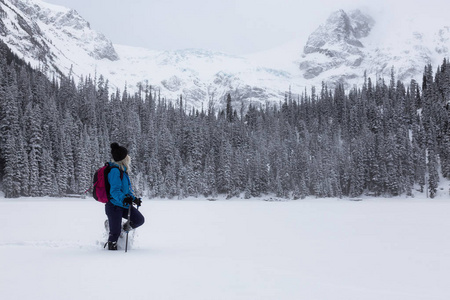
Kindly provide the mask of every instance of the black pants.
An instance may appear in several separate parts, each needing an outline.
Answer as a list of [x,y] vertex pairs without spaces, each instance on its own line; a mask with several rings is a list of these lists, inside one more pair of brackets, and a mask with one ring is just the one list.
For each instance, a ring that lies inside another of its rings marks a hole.
[[[105,212],[108,218],[110,230],[109,237],[108,241],[115,242],[117,241],[120,235],[122,228],[122,218],[128,219],[128,209],[120,207],[115,205],[110,202],[105,203]],[[135,207],[131,206],[130,224],[133,229],[138,227],[142,225],[145,221],[144,217]]]

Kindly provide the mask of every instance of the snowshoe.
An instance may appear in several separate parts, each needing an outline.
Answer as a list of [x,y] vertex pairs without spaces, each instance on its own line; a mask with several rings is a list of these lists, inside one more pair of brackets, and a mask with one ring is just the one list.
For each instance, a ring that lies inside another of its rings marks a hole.
[[[118,250],[125,250],[127,232],[128,230],[128,249],[131,249],[133,245],[135,233],[135,230],[129,225],[128,221],[127,221],[122,224],[122,230],[118,239],[116,243],[116,246]],[[104,236],[105,240],[109,238],[109,221],[107,218],[104,223],[105,231]],[[108,245],[108,241],[105,245],[105,249],[107,243]]]

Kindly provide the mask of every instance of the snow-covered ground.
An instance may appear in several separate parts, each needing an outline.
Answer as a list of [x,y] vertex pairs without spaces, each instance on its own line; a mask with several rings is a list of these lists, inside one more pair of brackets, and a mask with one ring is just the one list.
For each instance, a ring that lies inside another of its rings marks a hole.
[[90,198],[82,199],[27,198],[13,199],[0,198],[1,237],[0,242],[0,299],[42,299],[49,300],[72,299],[157,299],[207,300],[214,299],[277,299],[404,300],[450,300],[450,197],[442,189],[437,200],[418,195],[414,198],[362,198],[362,202],[345,199],[310,199],[281,202],[236,199],[211,201],[205,199],[167,200],[145,199],[141,209],[147,222],[137,230],[133,247],[129,252],[104,250],[103,223],[105,218],[103,205]]

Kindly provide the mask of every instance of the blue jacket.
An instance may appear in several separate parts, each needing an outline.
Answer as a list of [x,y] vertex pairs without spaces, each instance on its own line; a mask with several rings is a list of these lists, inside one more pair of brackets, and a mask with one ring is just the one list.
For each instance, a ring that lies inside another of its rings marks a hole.
[[110,202],[113,204],[124,208],[128,208],[128,205],[124,204],[123,201],[127,196],[131,196],[134,198],[133,192],[130,180],[125,167],[122,180],[120,177],[120,171],[117,164],[113,162],[110,162],[110,165],[115,166],[110,171],[108,175],[108,179],[110,186],[110,197],[111,195]]

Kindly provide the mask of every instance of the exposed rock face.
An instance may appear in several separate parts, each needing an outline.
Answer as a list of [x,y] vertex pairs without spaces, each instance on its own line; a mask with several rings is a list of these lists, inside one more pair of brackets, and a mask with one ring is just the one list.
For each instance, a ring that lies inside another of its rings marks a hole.
[[[68,55],[63,47],[57,42],[64,41],[71,41],[67,44],[74,45],[96,60],[106,59],[114,61],[119,59],[112,43],[105,36],[90,29],[89,23],[85,20],[73,9],[59,9],[55,10],[43,3],[38,1],[26,0],[3,0],[0,4],[0,18],[2,19],[0,25],[0,34],[5,36],[10,34],[10,40],[24,40],[34,47],[23,48],[22,50],[29,52],[22,54],[31,55],[36,59],[51,65],[56,62],[51,61],[51,51],[55,56],[64,55]],[[7,27],[3,21],[5,19],[9,19],[9,21],[17,25]],[[46,58],[46,53],[49,54]]]
[[359,11],[352,12],[349,17],[343,10],[339,10],[331,15],[327,20],[325,24],[321,26],[314,32],[310,36],[304,48],[304,53],[306,54],[318,52],[323,53],[331,57],[335,57],[339,54],[339,50],[345,50],[346,53],[360,54],[362,52],[358,49],[363,47],[363,45],[359,39],[368,35],[374,22],[370,17],[364,15]]
[[319,54],[325,58],[320,60],[308,59],[301,62],[299,66],[304,72],[304,79],[311,79],[328,70],[338,68],[342,65],[354,67],[360,66],[366,55],[363,50],[364,46],[360,39],[368,36],[375,23],[371,17],[360,12],[359,10],[353,11],[348,14],[342,10],[340,10],[330,15],[326,22],[310,35],[304,49],[304,57],[309,54]]

